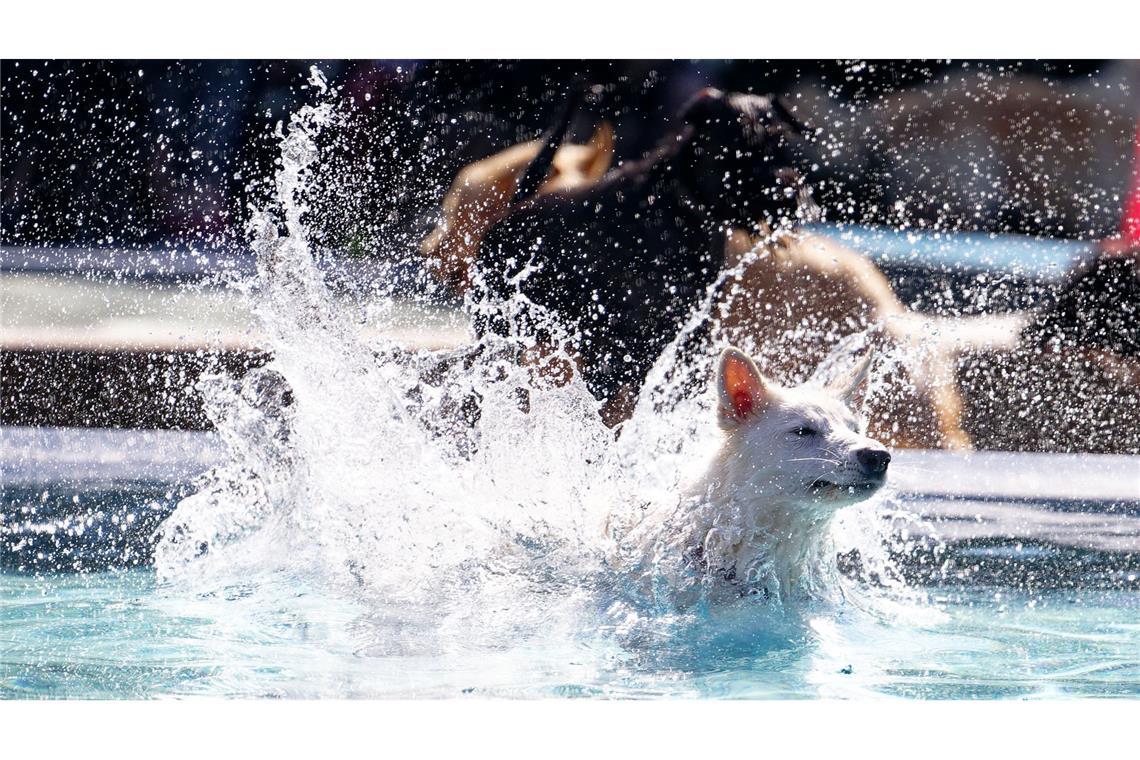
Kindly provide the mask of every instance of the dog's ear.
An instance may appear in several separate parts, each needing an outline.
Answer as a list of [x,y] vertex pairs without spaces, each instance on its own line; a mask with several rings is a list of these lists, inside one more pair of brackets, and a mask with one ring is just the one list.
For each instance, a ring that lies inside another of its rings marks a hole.
[[593,184],[602,178],[612,165],[614,153],[614,131],[609,122],[603,121],[598,125],[588,143],[583,145],[567,144],[560,147],[553,157],[551,171],[547,181],[560,176],[567,176],[574,179],[575,184],[583,181],[587,184]]
[[831,382],[828,387],[850,408],[854,409],[859,396],[865,389],[873,361],[873,351],[868,351],[864,357],[848,372],[842,373]]
[[594,150],[591,157],[583,172],[590,180],[598,180],[608,171],[612,164],[614,155],[614,130],[612,125],[607,121],[602,120],[597,127],[587,144]]
[[729,429],[761,413],[767,404],[770,393],[767,383],[750,357],[735,347],[729,347],[723,352],[720,358],[717,377],[719,404],[719,420],[722,426]]

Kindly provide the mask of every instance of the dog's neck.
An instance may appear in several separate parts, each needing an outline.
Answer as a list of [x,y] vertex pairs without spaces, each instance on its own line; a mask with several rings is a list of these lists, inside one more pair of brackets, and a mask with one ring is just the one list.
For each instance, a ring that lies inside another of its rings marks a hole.
[[665,139],[640,160],[626,164],[622,171],[627,178],[641,184],[644,189],[639,194],[648,206],[641,211],[649,215],[660,214],[669,216],[671,225],[681,225],[703,235],[721,234],[732,225],[731,215],[724,210],[703,202],[692,191],[691,167],[696,163],[694,152],[695,130],[689,125]]
[[786,598],[801,591],[809,580],[805,575],[815,563],[833,510],[814,503],[802,494],[790,494],[773,486],[773,472],[756,467],[739,454],[740,443],[732,432],[711,464],[704,477],[689,490],[680,516],[684,524],[679,532],[683,552],[701,557],[703,569],[744,584],[763,582],[763,577],[774,579],[778,588],[769,590]]

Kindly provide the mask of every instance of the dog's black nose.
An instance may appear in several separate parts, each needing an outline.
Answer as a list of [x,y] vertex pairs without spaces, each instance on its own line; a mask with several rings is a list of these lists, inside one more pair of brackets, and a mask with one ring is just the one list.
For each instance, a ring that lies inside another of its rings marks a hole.
[[856,455],[857,460],[862,468],[867,472],[873,474],[879,474],[885,472],[891,460],[891,455],[886,449],[872,448],[865,448],[858,451]]

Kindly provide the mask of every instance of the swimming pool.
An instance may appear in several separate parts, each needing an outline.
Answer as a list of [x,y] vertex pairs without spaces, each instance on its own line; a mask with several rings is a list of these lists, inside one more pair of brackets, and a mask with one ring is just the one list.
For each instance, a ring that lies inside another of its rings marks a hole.
[[[240,376],[206,375],[196,387],[215,433],[11,427],[0,429],[3,508],[0,530],[0,695],[5,698],[278,697],[831,697],[1011,698],[1140,695],[1140,460],[1133,456],[899,452],[886,492],[837,514],[819,554],[828,583],[817,598],[773,601],[765,595],[679,609],[638,591],[655,579],[614,559],[612,531],[652,505],[668,503],[700,471],[719,435],[701,367],[673,361],[680,336],[659,360],[619,438],[599,421],[596,400],[577,377],[551,385],[512,359],[523,346],[487,335],[476,354],[447,358],[400,344],[389,335],[425,326],[392,292],[346,305],[333,298],[309,242],[298,192],[318,154],[316,135],[335,115],[326,102],[293,115],[275,180],[275,201],[248,220],[257,272],[236,273],[240,304],[256,321],[265,363]],[[29,386],[52,393],[65,390],[32,374]],[[387,331],[370,337],[359,328],[372,321]],[[316,70],[310,83],[326,92]]]
[[[456,600],[390,600],[275,569],[228,577],[208,589],[160,579],[152,565],[153,531],[187,492],[194,477],[221,457],[216,437],[201,433],[4,429],[3,567],[0,576],[0,693],[5,698],[142,698],[166,696],[316,697],[677,697],[804,698],[816,697],[1009,698],[1140,695],[1140,505],[1127,478],[1137,467],[1135,458],[900,453],[894,490],[873,512],[886,542],[903,549],[897,563],[910,591],[890,594],[870,605],[856,598],[789,616],[745,609],[726,619],[714,610],[678,626],[659,618],[653,635],[629,636],[620,619],[575,588],[551,587],[548,595],[566,594],[558,604],[491,610],[492,625],[467,611],[451,622]],[[1041,497],[1026,499],[1014,495],[1028,480]],[[1087,499],[1075,499],[1069,491],[1084,488]],[[947,476],[928,482],[933,468]],[[1064,465],[1071,475],[1051,478]]]

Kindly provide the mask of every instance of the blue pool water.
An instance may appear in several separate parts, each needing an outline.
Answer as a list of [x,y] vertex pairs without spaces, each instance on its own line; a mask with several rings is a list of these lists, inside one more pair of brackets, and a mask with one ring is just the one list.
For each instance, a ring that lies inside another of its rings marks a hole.
[[[314,697],[683,697],[808,698],[812,697],[1027,698],[1067,696],[1140,696],[1140,509],[1134,502],[1107,499],[1035,501],[908,493],[907,455],[901,456],[899,484],[878,519],[883,538],[894,541],[905,588],[874,596],[872,582],[851,580],[846,601],[781,612],[746,607],[730,616],[708,611],[635,637],[595,602],[545,606],[531,597],[526,608],[484,609],[496,626],[468,613],[471,630],[442,631],[467,591],[433,602],[381,598],[279,570],[232,575],[207,589],[159,578],[151,564],[154,529],[189,489],[186,484],[124,477],[124,453],[145,444],[132,471],[145,476],[174,465],[157,466],[158,434],[85,433],[86,451],[72,454],[65,480],[57,471],[77,437],[44,432],[22,436],[6,431],[2,572],[0,576],[0,696],[7,698],[146,698],[166,696]],[[210,464],[207,437],[181,434],[182,467],[188,472]],[[550,588],[547,595],[574,597],[581,589]],[[38,456],[37,445],[54,447],[56,457]],[[1130,459],[1109,462],[1127,476]],[[92,456],[94,437],[102,438],[101,456]],[[973,465],[981,480],[994,467]]]
[[833,238],[865,253],[881,267],[897,264],[908,264],[925,268],[961,272],[987,272],[995,275],[1016,274],[1038,281],[1053,281],[1064,277],[1077,264],[1091,255],[1094,247],[1082,241],[1059,239],[1038,239],[1022,236],[985,233],[937,232],[918,230],[898,230],[884,227],[812,225],[809,229]]
[[176,695],[263,697],[666,696],[769,698],[887,696],[934,698],[1012,698],[1140,695],[1140,593],[1129,590],[1053,590],[1031,593],[999,587],[927,588],[931,608],[942,611],[944,619],[902,625],[840,614],[811,620],[801,635],[776,648],[737,646],[722,654],[714,650],[670,663],[665,654],[685,654],[686,640],[672,640],[648,662],[614,643],[604,632],[574,640],[535,640],[482,650],[384,652],[391,639],[381,611],[292,587],[246,597],[238,586],[227,595],[187,596],[162,587],[151,571],[140,569],[77,575],[30,575],[5,573],[0,577],[3,641],[0,657],[0,695],[6,698],[140,698]]

